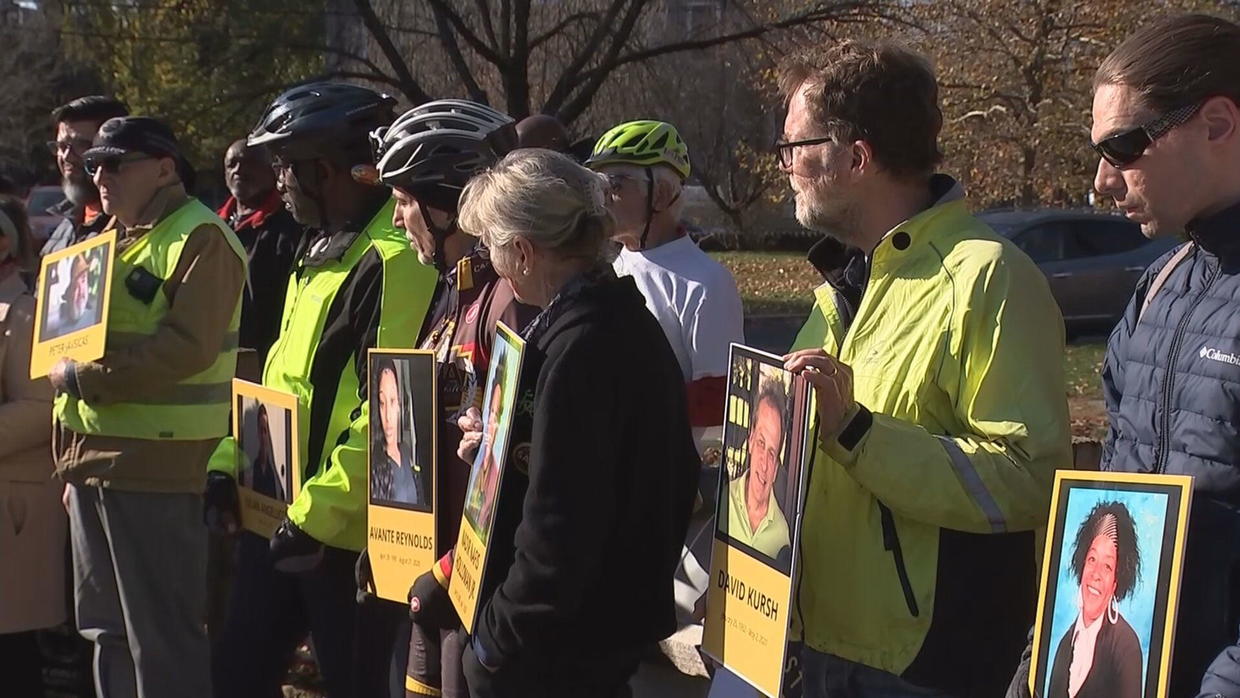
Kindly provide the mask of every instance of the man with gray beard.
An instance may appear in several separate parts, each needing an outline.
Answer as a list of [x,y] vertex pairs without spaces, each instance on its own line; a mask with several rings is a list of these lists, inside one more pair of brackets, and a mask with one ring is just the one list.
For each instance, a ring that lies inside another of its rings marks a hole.
[[827,236],[809,255],[825,282],[815,293],[816,303],[785,364],[815,386],[818,416],[817,445],[801,526],[796,604],[800,622],[800,663],[805,697],[950,696],[965,698],[1001,695],[1020,654],[1035,602],[1035,530],[1045,525],[1054,471],[1072,465],[1063,371],[1063,322],[1045,278],[1025,254],[970,215],[959,184],[934,170],[940,160],[938,84],[925,58],[887,42],[841,41],[793,55],[780,72],[788,112],[778,158],[796,196],[797,220]]
[[52,122],[56,130],[55,139],[48,144],[56,158],[66,199],[49,211],[63,217],[41,250],[41,256],[58,251],[94,236],[103,230],[109,218],[103,214],[97,189],[85,170],[82,154],[89,148],[101,124],[109,119],[129,115],[128,107],[117,99],[101,95],[80,97],[52,111]]

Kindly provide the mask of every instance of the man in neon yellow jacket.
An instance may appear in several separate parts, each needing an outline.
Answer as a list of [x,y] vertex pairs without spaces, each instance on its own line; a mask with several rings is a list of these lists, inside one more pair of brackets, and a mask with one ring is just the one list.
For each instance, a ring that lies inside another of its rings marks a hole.
[[818,403],[818,444],[803,517],[794,637],[801,638],[805,696],[1000,696],[1019,659],[1035,604],[1035,530],[1045,525],[1054,469],[1071,467],[1063,358],[1063,323],[1044,277],[1026,255],[971,216],[953,179],[934,173],[941,120],[934,75],[922,57],[891,44],[848,41],[793,57],[782,71],[781,85],[789,105],[779,157],[796,195],[797,216],[804,226],[829,234],[809,255],[827,281],[815,292],[816,304],[786,362],[815,386]]
[[[373,168],[368,132],[391,121],[393,99],[359,86],[317,82],[290,89],[273,102],[247,141],[271,148],[280,192],[296,221],[310,228],[296,257],[288,286],[280,333],[267,355],[262,384],[298,397],[302,484],[288,508],[287,517],[269,540],[244,532],[238,544],[238,568],[229,614],[212,658],[216,696],[238,698],[277,695],[293,651],[309,630],[328,696],[369,696],[386,694],[388,661],[400,618],[355,604],[354,566],[365,543],[368,430],[368,348],[409,347],[417,340],[439,274],[432,267],[421,264],[392,222],[391,194],[365,177]],[[232,452],[226,444],[213,460],[207,493],[208,524],[236,518]]]

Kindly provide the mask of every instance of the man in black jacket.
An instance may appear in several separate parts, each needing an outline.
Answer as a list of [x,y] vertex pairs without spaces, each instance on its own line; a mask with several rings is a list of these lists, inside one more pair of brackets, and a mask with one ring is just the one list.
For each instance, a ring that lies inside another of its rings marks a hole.
[[[1150,237],[1186,234],[1192,239],[1153,264],[1143,277],[1122,320],[1111,336],[1102,370],[1109,425],[1101,462],[1102,470],[1192,475],[1194,488],[1169,695],[1209,698],[1240,698],[1240,646],[1236,645],[1240,613],[1240,342],[1240,26],[1217,18],[1190,14],[1157,21],[1137,31],[1103,61],[1094,79],[1092,142],[1100,157],[1094,184]],[[1027,677],[1017,676],[1008,695],[1027,695]]]
[[264,146],[250,147],[242,138],[228,148],[224,160],[225,181],[231,195],[217,213],[232,227],[247,252],[249,264],[239,331],[239,346],[255,353],[239,357],[238,376],[257,382],[268,351],[278,335],[289,275],[297,249],[305,230],[285,207],[278,191],[269,152]]

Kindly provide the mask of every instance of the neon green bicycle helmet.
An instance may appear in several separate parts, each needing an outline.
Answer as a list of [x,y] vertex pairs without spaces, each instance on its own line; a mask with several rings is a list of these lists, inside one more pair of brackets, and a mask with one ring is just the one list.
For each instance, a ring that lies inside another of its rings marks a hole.
[[666,122],[649,120],[640,120],[623,123],[609,130],[598,141],[585,165],[592,168],[612,164],[628,164],[640,166],[667,165],[674,169],[683,179],[687,179],[691,170],[687,146],[674,126]]

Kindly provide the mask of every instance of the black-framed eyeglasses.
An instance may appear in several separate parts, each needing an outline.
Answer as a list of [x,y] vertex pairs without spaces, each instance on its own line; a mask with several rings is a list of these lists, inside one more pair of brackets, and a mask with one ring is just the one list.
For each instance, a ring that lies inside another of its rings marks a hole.
[[91,139],[67,139],[65,140],[52,140],[46,142],[47,148],[55,154],[66,154],[71,152],[80,156],[93,145]]
[[89,176],[94,177],[100,171],[110,174],[117,174],[125,164],[153,159],[153,156],[142,153],[129,153],[122,155],[112,155],[101,157],[87,157],[84,162],[84,168]]
[[1153,142],[1167,133],[1190,120],[1200,108],[1201,104],[1191,104],[1174,109],[1147,123],[1111,136],[1098,143],[1091,143],[1091,147],[1107,162],[1117,168],[1123,168],[1131,165],[1139,159]]
[[794,152],[795,148],[799,147],[816,145],[833,141],[833,137],[820,137],[794,141],[777,141],[774,146],[781,166],[787,168],[792,166]]

